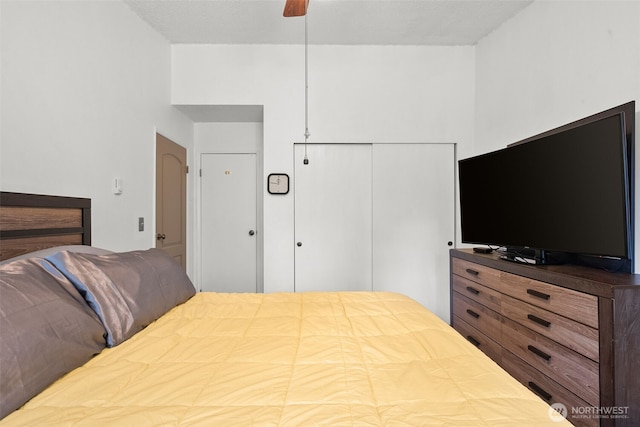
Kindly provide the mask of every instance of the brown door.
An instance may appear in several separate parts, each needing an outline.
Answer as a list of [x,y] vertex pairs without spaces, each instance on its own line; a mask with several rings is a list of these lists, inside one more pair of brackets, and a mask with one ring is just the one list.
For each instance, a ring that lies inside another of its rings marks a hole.
[[187,170],[186,149],[159,134],[156,134],[156,247],[162,249],[170,254],[186,269],[186,176]]

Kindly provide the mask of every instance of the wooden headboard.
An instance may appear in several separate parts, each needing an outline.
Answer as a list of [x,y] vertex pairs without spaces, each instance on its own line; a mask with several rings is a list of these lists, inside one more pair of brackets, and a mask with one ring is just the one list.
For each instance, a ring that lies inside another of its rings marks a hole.
[[64,245],[91,245],[91,199],[6,192],[0,192],[0,260],[6,259],[45,248]]

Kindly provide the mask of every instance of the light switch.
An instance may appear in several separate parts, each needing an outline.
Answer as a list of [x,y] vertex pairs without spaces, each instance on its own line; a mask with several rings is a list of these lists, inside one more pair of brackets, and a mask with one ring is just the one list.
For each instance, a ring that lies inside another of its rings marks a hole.
[[138,229],[140,232],[144,231],[144,217],[139,217],[138,224]]

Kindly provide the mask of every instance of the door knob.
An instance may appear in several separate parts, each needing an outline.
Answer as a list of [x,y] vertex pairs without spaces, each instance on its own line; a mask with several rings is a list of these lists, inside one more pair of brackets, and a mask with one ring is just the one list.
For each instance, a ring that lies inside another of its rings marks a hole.
[[157,236],[157,240],[163,240],[167,237],[165,236],[167,235],[158,233]]
[[255,231],[254,230],[250,230],[249,233],[250,237],[251,236],[255,235]]

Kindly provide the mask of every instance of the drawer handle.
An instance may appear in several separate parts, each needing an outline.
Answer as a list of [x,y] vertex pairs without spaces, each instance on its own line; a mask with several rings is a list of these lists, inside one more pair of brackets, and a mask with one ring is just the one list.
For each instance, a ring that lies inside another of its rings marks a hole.
[[467,268],[466,271],[469,274],[474,276],[478,276],[479,274],[479,272],[470,268]]
[[471,336],[467,336],[466,339],[476,347],[478,347],[480,346],[480,342],[476,340],[476,339]]
[[548,361],[551,359],[551,356],[544,352],[531,345],[528,345],[528,350],[540,357]]
[[469,292],[475,294],[473,295],[477,295],[481,292],[480,291],[470,286],[467,286],[466,289]]
[[550,299],[550,295],[537,291],[533,289],[527,289],[527,294],[546,300],[548,300]]
[[541,397],[548,402],[550,402],[552,398],[552,395],[547,392],[543,389],[533,382],[529,381],[528,384],[531,390],[532,390]]
[[471,309],[467,309],[466,312],[473,317],[477,319],[480,315],[472,310]]
[[536,316],[531,314],[528,314],[527,318],[532,321],[538,324],[548,328],[551,324],[551,322],[547,321]]

